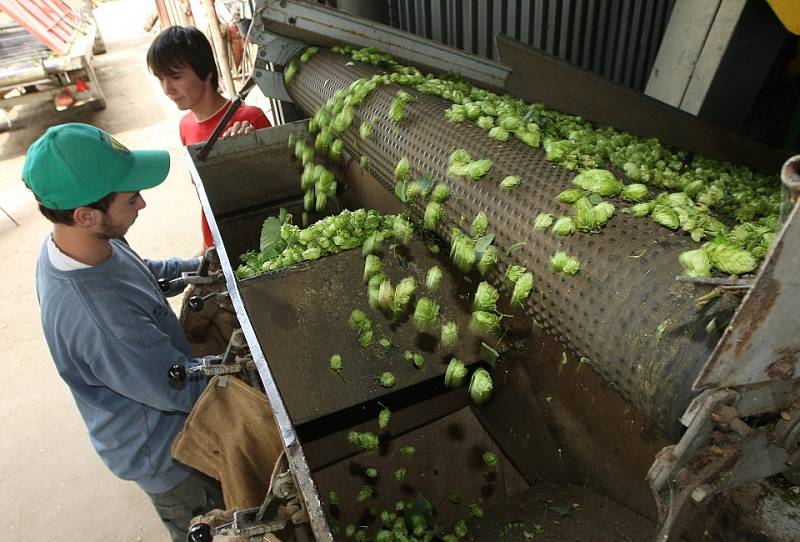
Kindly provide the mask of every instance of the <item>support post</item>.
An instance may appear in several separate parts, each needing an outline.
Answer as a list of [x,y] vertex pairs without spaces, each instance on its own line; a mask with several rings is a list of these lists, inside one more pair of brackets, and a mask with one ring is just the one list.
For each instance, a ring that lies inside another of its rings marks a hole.
[[226,92],[229,98],[233,99],[236,95],[235,89],[229,65],[223,37],[220,28],[213,0],[203,0],[203,5],[206,11],[206,16],[208,20],[213,45],[222,77]]

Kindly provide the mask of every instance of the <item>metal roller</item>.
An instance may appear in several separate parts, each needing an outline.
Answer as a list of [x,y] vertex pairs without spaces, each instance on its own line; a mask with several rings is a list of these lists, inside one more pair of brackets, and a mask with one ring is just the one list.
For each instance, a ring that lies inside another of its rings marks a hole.
[[[599,233],[574,235],[564,238],[533,230],[532,221],[540,211],[558,216],[570,214],[570,206],[557,202],[556,195],[569,186],[575,173],[547,161],[543,150],[532,148],[513,138],[506,142],[496,142],[471,123],[453,124],[445,120],[444,111],[451,103],[404,86],[388,85],[374,89],[356,111],[356,122],[342,137],[347,150],[353,157],[368,156],[369,170],[390,192],[394,190],[394,168],[403,156],[410,160],[412,177],[427,173],[450,187],[452,197],[444,204],[448,218],[437,232],[447,240],[453,224],[468,232],[471,219],[480,211],[485,212],[499,249],[503,252],[516,243],[525,242],[522,248],[502,257],[500,267],[489,279],[510,294],[502,278],[508,264],[526,265],[536,278],[527,313],[572,352],[588,358],[595,369],[672,438],[677,439],[682,429],[679,420],[693,396],[692,385],[720,336],[705,329],[712,317],[722,322],[735,309],[735,301],[724,298],[699,309],[694,299],[708,292],[706,287],[674,282],[682,272],[678,259],[679,253],[695,246],[685,234],[666,230],[647,219],[636,219],[620,212],[624,202],[615,201],[617,212]],[[323,49],[303,65],[288,87],[297,105],[311,115],[337,91],[355,81],[379,73],[378,69]],[[468,150],[474,158],[489,158],[495,163],[491,173],[477,182],[447,176],[448,156],[456,147]],[[549,268],[549,258],[559,249],[580,260],[581,270],[577,276],[565,279]],[[416,97],[406,108],[406,118],[398,124],[388,120],[388,110],[397,90],[402,89]],[[498,182],[508,175],[520,175],[523,183],[515,190],[501,191]],[[374,120],[371,139],[364,141],[358,137],[358,125],[365,119]],[[413,209],[420,217],[424,208],[415,202]]]

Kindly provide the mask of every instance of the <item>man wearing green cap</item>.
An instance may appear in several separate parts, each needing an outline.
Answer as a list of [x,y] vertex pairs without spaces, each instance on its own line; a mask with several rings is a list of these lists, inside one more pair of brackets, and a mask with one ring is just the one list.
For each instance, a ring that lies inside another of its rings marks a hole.
[[204,379],[191,381],[180,391],[169,386],[167,372],[173,364],[195,365],[185,334],[157,284],[157,278],[173,279],[200,265],[197,259],[142,260],[122,239],[145,205],[140,192],[164,181],[169,169],[169,154],[165,151],[130,151],[103,130],[84,124],[65,124],[51,128],[27,150],[22,179],[35,195],[43,215],[53,223],[53,232],[46,238],[38,259],[36,279],[44,333],[58,372],[69,386],[88,429],[92,443],[104,462],[119,478],[135,481],[150,497],[174,540],[185,540],[190,518],[224,505],[219,485],[170,457],[170,447],[206,383]]

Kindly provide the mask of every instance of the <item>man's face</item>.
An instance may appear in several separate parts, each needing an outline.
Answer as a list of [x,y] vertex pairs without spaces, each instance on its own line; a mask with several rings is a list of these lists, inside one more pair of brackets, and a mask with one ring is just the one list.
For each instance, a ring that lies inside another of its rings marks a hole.
[[100,239],[118,239],[123,237],[134,222],[138,216],[138,212],[144,208],[146,204],[139,192],[123,192],[117,194],[107,211],[102,216],[96,234]]
[[171,73],[157,75],[163,92],[174,102],[180,110],[189,110],[203,98],[211,90],[210,75],[208,80],[201,80],[189,66],[182,66]]

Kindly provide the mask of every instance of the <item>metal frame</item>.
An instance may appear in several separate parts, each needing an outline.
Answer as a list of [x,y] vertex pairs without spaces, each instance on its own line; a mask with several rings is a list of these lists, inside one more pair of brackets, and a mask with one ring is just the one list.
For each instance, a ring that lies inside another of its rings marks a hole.
[[[510,70],[501,64],[408,33],[399,29],[312,2],[297,0],[277,2],[273,0],[257,0],[254,21],[262,18],[263,31],[302,40],[303,37],[314,36],[317,43],[328,45],[342,42],[362,47],[376,47],[400,60],[419,66],[428,67],[436,71],[456,71],[464,77],[484,86],[503,89]],[[255,35],[252,41],[257,42],[264,37]]]
[[[209,218],[208,222],[214,239],[233,307],[256,365],[285,448],[288,462],[298,484],[298,490],[302,497],[308,513],[310,524],[315,540],[333,542],[333,536],[322,506],[322,502],[312,478],[308,462],[264,354],[247,313],[238,286],[237,280],[225,247],[201,178],[195,165],[196,156],[202,145],[198,145],[186,148],[185,155],[191,175],[198,189],[198,193],[204,213]],[[272,128],[236,138],[216,147],[209,155],[209,159],[227,154],[234,153],[262,144],[285,143],[289,134],[298,131],[307,130],[307,123],[302,121],[296,123]]]

